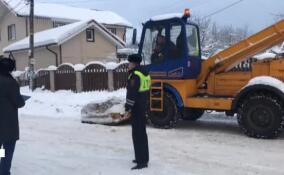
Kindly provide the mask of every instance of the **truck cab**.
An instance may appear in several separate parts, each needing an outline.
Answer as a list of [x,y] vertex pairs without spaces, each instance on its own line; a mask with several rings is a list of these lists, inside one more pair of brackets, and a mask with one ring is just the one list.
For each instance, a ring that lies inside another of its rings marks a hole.
[[200,44],[199,29],[197,25],[193,23],[188,20],[189,15],[173,14],[174,15],[158,16],[152,18],[144,24],[141,40],[139,47],[139,54],[141,54],[143,58],[143,64],[148,68],[153,79],[196,79],[200,72],[201,66],[201,53]]

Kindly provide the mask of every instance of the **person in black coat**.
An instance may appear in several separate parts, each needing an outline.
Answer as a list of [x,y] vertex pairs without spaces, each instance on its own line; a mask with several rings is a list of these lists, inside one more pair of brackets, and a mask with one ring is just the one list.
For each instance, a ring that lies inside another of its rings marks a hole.
[[129,75],[127,89],[127,93],[125,109],[126,112],[124,116],[124,119],[131,118],[132,126],[132,135],[134,147],[135,155],[135,160],[132,161],[138,164],[131,170],[146,168],[148,165],[149,158],[148,141],[146,130],[146,118],[145,113],[147,106],[147,100],[149,93],[151,79],[148,72],[141,67],[140,68],[140,63],[142,60],[141,56],[137,54],[133,54],[135,55],[130,55],[128,59],[129,63]]
[[0,148],[4,148],[5,152],[5,157],[1,158],[0,165],[0,175],[10,175],[11,164],[16,143],[19,138],[18,112],[18,108],[23,107],[25,104],[23,97],[20,94],[19,86],[15,79],[14,79],[10,73],[14,70],[15,66],[15,61],[7,58],[0,57]]

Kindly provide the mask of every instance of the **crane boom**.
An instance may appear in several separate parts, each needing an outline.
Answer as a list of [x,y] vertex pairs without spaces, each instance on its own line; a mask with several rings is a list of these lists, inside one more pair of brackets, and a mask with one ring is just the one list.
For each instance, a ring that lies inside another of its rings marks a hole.
[[222,51],[210,57],[202,63],[202,69],[200,74],[197,80],[197,84],[199,88],[207,78],[210,72],[214,71],[217,73],[223,72],[229,70],[234,67],[234,66],[256,54],[265,50],[284,41],[284,19],[267,28],[241,41]]

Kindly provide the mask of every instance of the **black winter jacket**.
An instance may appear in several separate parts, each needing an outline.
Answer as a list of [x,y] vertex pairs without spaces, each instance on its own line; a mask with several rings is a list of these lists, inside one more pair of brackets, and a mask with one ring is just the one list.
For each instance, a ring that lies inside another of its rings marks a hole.
[[19,86],[15,79],[9,74],[1,73],[0,71],[0,142],[5,142],[18,140],[19,138],[19,134],[18,113],[18,108],[24,107],[25,103],[25,102],[21,95],[20,96],[20,91]]

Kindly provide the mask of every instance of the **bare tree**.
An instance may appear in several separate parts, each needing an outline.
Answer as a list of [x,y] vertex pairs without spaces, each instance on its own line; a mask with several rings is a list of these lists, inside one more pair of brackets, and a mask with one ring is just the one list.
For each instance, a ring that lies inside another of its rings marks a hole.
[[209,18],[205,18],[198,16],[193,16],[192,19],[192,21],[196,23],[199,27],[200,33],[201,46],[204,47],[206,43],[205,40],[205,39],[209,37],[209,33],[210,29],[211,19]]
[[210,18],[205,18],[198,16],[192,16],[192,21],[198,25],[200,30],[200,36],[202,51],[204,56],[209,56],[221,49],[231,46],[231,45],[236,43],[247,37],[248,33],[248,25],[246,25],[242,27],[237,27],[237,28],[230,25],[221,26],[214,22],[212,23]]

